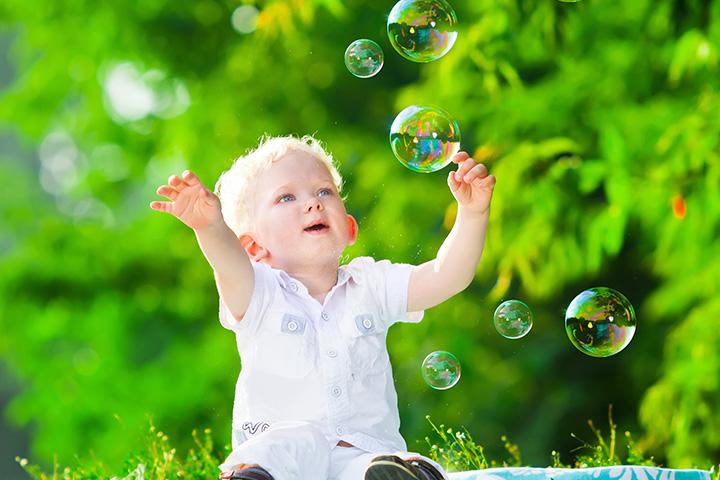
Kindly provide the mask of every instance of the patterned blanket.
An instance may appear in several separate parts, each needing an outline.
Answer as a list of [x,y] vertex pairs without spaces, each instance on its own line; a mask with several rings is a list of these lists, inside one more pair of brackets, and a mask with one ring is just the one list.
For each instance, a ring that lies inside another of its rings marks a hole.
[[651,467],[629,466],[614,466],[579,469],[543,468],[490,468],[482,470],[459,472],[449,474],[450,480],[711,480],[710,472],[705,470],[687,469],[674,469]]

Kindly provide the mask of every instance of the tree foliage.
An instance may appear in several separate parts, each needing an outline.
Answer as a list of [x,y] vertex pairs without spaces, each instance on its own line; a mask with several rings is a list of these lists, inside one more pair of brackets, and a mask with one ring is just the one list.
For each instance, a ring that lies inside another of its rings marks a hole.
[[[549,446],[574,446],[568,432],[582,430],[586,418],[601,417],[612,402],[620,424],[642,426],[641,444],[672,467],[707,466],[720,450],[720,302],[720,198],[718,52],[720,45],[720,2],[705,0],[584,0],[575,4],[544,0],[454,0],[461,26],[457,44],[446,57],[426,65],[411,64],[393,52],[384,30],[392,1],[259,0],[257,30],[243,36],[229,22],[238,0],[63,2],[4,1],[0,7],[0,36],[10,55],[0,82],[2,131],[0,209],[0,356],[22,387],[6,413],[13,421],[32,430],[34,455],[49,460],[55,452],[63,463],[89,449],[109,462],[122,460],[151,418],[177,439],[198,426],[228,432],[234,382],[239,368],[233,338],[216,324],[217,299],[211,275],[189,229],[146,208],[156,189],[171,174],[190,167],[210,185],[238,154],[255,145],[262,134],[315,133],[337,157],[346,180],[349,210],[360,220],[360,241],[346,253],[419,263],[433,257],[453,220],[453,203],[442,173],[423,175],[405,170],[392,156],[386,135],[394,115],[410,103],[431,103],[454,113],[460,125],[464,147],[498,176],[486,250],[475,281],[467,291],[429,312],[423,324],[397,326],[389,335],[405,432],[411,447],[422,449],[426,415],[466,428],[485,444],[506,433],[519,443],[528,463],[549,463]],[[563,332],[563,309],[580,290],[601,285],[621,290],[637,308],[639,330],[629,349],[610,359],[591,359],[574,350]],[[417,368],[426,354],[433,349],[453,350],[463,364],[463,380],[449,392],[433,392],[423,384]],[[493,332],[492,311],[506,298],[520,298],[533,307],[537,321],[529,337],[511,343]],[[345,71],[342,54],[356,38],[373,38],[385,49],[385,69],[376,77],[360,81]],[[141,86],[132,91],[115,89],[123,82]]]

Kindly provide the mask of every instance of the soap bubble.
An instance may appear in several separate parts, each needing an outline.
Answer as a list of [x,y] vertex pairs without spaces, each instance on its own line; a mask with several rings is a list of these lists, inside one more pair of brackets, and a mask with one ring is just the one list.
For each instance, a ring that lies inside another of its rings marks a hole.
[[618,353],[628,345],[633,337],[636,327],[636,320],[634,310],[627,298],[619,292],[609,288],[598,287],[583,291],[573,299],[566,311],[565,318],[565,328],[568,336],[575,347],[585,354],[595,357],[607,357]]
[[345,52],[345,64],[350,73],[360,78],[368,78],[377,74],[381,69],[383,65],[384,57],[381,47],[374,41],[367,39],[359,39],[351,43],[347,48]]
[[494,312],[494,324],[497,331],[504,337],[510,339],[518,339],[528,334],[533,325],[533,315],[529,307],[524,303],[518,300],[509,300],[500,304]]
[[388,17],[387,26],[388,35],[392,45],[404,58],[416,62],[425,63],[442,58],[453,46],[457,37],[457,18],[454,9],[444,0],[401,0],[395,4]]
[[393,122],[390,131],[390,142],[393,152],[398,160],[408,168],[416,172],[429,173],[442,169],[451,162],[452,158],[460,149],[460,132],[457,122],[445,111],[436,107],[411,105],[400,112]]
[[439,390],[445,390],[450,388],[457,384],[461,375],[461,369],[460,364],[456,357],[451,353],[444,351],[436,351],[429,354],[424,360],[422,364],[421,370],[423,378],[428,385],[433,388]]

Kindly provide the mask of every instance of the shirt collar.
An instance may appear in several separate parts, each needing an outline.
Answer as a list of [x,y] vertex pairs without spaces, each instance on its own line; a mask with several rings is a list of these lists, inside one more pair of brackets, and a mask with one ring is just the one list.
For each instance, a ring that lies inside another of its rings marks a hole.
[[[295,291],[302,289],[306,290],[306,289],[302,282],[292,277],[283,270],[279,269],[274,269],[278,274],[277,278],[280,284],[283,289],[292,289],[291,285],[295,284],[296,287]],[[351,269],[347,268],[347,265],[341,265],[338,269],[337,287],[341,286],[346,283],[351,279],[357,283],[361,283],[359,275]]]

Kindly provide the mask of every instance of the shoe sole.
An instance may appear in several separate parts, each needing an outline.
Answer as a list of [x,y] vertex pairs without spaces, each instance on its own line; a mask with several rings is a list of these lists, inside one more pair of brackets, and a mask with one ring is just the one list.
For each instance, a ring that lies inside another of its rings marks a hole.
[[418,480],[418,477],[400,464],[389,461],[376,461],[371,464],[366,471],[365,476],[365,480]]

